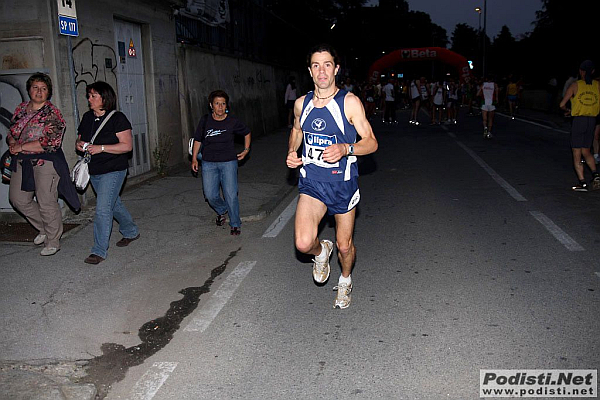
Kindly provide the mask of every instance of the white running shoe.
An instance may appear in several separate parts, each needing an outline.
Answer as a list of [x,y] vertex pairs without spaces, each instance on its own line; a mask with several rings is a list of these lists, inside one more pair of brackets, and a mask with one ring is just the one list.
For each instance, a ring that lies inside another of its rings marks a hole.
[[337,294],[333,308],[337,308],[342,309],[348,308],[351,302],[351,298],[352,284],[338,283],[339,284],[332,289],[337,290]]
[[53,247],[45,247],[41,250],[40,255],[45,256],[51,256],[55,254],[59,251],[59,248]]
[[39,233],[34,239],[33,242],[36,245],[40,245],[44,243],[46,239],[46,236],[47,235]]
[[329,258],[333,250],[333,243],[328,240],[323,240],[319,243],[325,248],[326,252],[326,261],[318,261],[316,256],[313,260],[313,279],[318,283],[323,283],[327,281],[329,277],[330,273],[330,267]]

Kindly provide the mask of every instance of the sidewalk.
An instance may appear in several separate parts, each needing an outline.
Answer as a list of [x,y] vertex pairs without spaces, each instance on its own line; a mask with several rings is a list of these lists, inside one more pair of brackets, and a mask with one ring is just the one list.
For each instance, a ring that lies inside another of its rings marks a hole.
[[[161,179],[152,179],[125,189],[122,196],[131,214],[141,216],[146,228],[159,229],[163,226],[173,224],[174,229],[184,230],[200,221],[213,221],[214,213],[202,198],[202,178],[193,178],[189,169],[185,168]],[[244,223],[261,220],[268,216],[287,195],[295,189],[295,183],[288,181],[288,169],[285,164],[289,129],[280,129],[272,133],[254,140],[248,158],[239,165],[238,176],[242,222],[242,235],[244,235]],[[3,353],[0,362],[0,399],[75,400],[90,400],[96,397],[96,388],[90,384],[81,385],[74,383],[75,379],[83,374],[85,362],[72,362],[41,357],[32,351],[29,361],[37,357],[42,359],[29,362],[11,362],[11,356]],[[79,251],[79,258],[67,257],[72,248],[86,248],[90,246],[89,227],[95,211],[90,207],[68,222],[78,222],[81,226],[66,233],[62,240],[62,251],[55,257],[60,257],[64,265],[80,268],[85,255]],[[4,242],[0,246],[0,255],[6,262],[16,250],[24,265],[40,263],[39,249],[30,244]],[[142,234],[146,240],[136,242],[137,247],[157,245],[150,239],[151,233],[142,229]],[[118,231],[113,231],[111,243],[120,238]],[[11,308],[11,304],[3,304],[5,311]],[[44,276],[37,276],[40,281]]]

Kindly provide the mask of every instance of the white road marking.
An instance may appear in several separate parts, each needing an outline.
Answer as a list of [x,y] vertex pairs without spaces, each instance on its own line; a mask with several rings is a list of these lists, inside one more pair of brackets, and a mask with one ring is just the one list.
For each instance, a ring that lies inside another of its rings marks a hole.
[[276,237],[282,231],[285,226],[294,215],[299,196],[296,196],[292,201],[286,208],[275,220],[262,236],[263,237]]
[[[517,117],[515,117],[515,120],[518,121],[531,124],[537,126],[562,133],[568,134],[571,132],[560,129],[549,127],[549,126],[538,123],[525,119]],[[499,115],[510,119],[510,115],[504,114],[496,111],[496,115]]]
[[178,364],[177,362],[155,362],[152,366],[140,379],[133,387],[130,399],[133,400],[151,400],[169,376],[174,370]]
[[517,201],[528,201],[519,192],[494,171],[491,167],[469,148],[465,145],[459,141],[456,143],[465,150],[485,171],[506,191]]
[[[585,249],[580,245],[576,241],[560,228],[549,218],[539,211],[530,211],[530,214],[539,222],[560,242],[570,251],[584,251]],[[468,147],[459,141],[456,143],[465,150],[489,175],[517,201],[528,201],[522,195],[500,176],[484,161]],[[522,120],[525,122],[551,129],[543,125],[528,121]],[[449,136],[456,138],[451,132],[448,132]],[[595,273],[600,276],[600,273]]]
[[199,310],[198,314],[183,330],[186,331],[203,332],[211,323],[236,290],[243,280],[256,264],[256,261],[246,261],[241,263],[232,271],[219,288],[212,296],[206,304]]
[[584,251],[585,249],[580,245],[572,238],[565,232],[561,229],[550,219],[541,212],[537,211],[530,211],[530,214],[537,220],[558,240],[570,251]]

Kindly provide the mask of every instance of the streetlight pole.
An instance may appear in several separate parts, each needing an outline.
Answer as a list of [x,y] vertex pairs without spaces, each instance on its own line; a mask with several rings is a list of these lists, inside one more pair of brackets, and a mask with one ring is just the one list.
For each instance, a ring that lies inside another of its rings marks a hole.
[[484,6],[483,10],[484,14],[483,37],[482,36],[483,43],[483,63],[482,61],[483,66],[482,71],[483,71],[483,75],[485,78],[486,74],[486,27],[487,17],[486,19],[487,13],[487,0],[484,0]]
[[482,67],[483,65],[482,44],[482,40],[481,21],[481,14],[482,10],[481,7],[476,7],[475,10],[478,14],[478,31],[477,31],[479,52],[481,57]]

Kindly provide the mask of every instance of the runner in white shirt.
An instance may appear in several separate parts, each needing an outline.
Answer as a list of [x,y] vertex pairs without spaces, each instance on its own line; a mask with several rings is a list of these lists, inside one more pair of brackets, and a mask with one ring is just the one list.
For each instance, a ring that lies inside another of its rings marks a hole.
[[484,130],[483,137],[491,140],[492,136],[491,130],[492,130],[495,108],[498,101],[498,87],[492,77],[486,77],[479,89],[478,96],[482,98],[482,103],[481,107]]
[[411,118],[409,122],[410,123],[415,125],[419,125],[418,119],[418,115],[421,101],[420,84],[419,80],[414,79],[410,81],[410,94],[412,106]]
[[431,124],[441,124],[442,112],[444,101],[444,90],[442,85],[439,79],[433,83],[431,92],[432,100],[432,111],[431,116],[432,120]]

